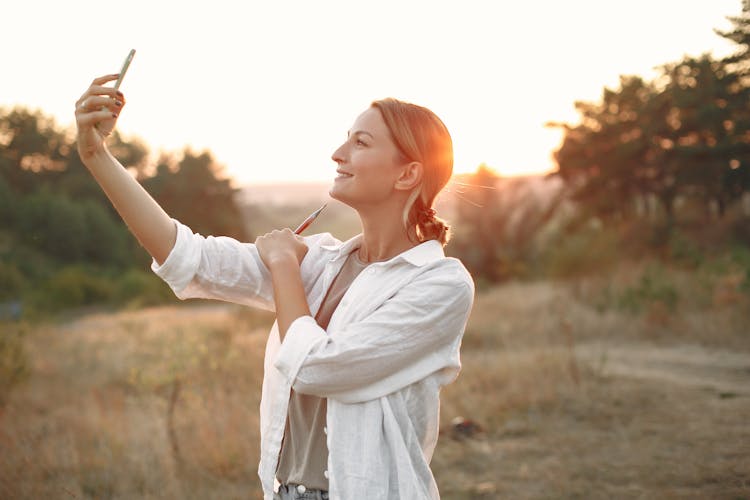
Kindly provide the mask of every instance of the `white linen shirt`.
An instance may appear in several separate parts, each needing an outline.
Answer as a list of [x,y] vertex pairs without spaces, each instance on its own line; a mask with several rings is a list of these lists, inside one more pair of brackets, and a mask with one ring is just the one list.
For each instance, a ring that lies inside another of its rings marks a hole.
[[[273,497],[276,470],[285,426],[290,389],[327,398],[327,428],[329,496],[333,499],[439,499],[437,486],[429,466],[439,433],[439,391],[442,386],[453,381],[460,370],[459,347],[474,295],[474,283],[463,265],[456,259],[445,257],[441,244],[431,239],[387,261],[372,263],[354,280],[332,316],[327,332],[319,327],[312,316],[299,317],[290,326],[282,343],[275,323],[266,344],[260,413],[261,433],[261,455],[258,471],[266,500]],[[271,278],[254,245],[225,237],[203,237],[176,221],[177,241],[163,265],[152,264],[153,271],[167,282],[179,298],[211,298],[273,310],[274,305]],[[327,233],[304,238],[309,249],[299,268],[310,309],[314,314],[349,253],[360,245],[361,234],[342,244]]]

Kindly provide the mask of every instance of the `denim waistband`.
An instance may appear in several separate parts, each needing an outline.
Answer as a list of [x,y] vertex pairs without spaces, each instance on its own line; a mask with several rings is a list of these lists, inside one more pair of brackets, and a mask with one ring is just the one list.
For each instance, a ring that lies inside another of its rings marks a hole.
[[328,491],[313,489],[309,489],[301,485],[293,484],[283,484],[279,486],[278,494],[277,492],[274,496],[274,500],[328,500],[329,496]]

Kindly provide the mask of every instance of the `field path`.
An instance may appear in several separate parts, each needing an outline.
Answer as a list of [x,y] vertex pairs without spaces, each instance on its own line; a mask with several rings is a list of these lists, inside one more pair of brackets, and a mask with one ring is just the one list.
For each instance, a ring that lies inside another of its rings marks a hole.
[[696,345],[652,345],[644,342],[623,344],[607,343],[585,343],[575,347],[576,357],[590,365],[601,375],[626,377],[673,383],[687,387],[712,389],[728,396],[741,395],[750,396],[750,354],[709,348]]

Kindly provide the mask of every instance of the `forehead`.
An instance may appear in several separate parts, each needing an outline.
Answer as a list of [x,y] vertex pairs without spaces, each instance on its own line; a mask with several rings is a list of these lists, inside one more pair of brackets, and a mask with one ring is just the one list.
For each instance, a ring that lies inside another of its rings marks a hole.
[[375,136],[388,136],[390,133],[386,125],[381,113],[377,108],[371,107],[366,110],[358,116],[351,128],[350,135],[359,132],[367,132]]

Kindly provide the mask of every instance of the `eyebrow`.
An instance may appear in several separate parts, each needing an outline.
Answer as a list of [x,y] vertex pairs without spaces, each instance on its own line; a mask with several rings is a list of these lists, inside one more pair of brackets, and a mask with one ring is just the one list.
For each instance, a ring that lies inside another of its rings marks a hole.
[[348,133],[349,136],[354,135],[367,135],[374,139],[374,135],[369,132],[361,130],[359,130],[352,133],[350,130]]

